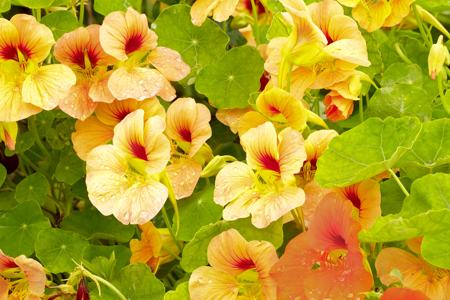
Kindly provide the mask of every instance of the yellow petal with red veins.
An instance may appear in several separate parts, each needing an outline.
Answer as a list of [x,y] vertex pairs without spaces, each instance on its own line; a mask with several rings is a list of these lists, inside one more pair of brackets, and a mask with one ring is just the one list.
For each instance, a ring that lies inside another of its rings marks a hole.
[[76,84],[76,76],[69,67],[59,64],[54,64],[52,65],[47,65],[40,67],[31,74],[26,77],[22,87],[22,94],[24,102],[29,103],[42,108],[46,110],[50,110],[56,107],[66,96],[71,87]]
[[12,17],[10,21],[17,29],[19,36],[19,42],[18,47],[26,59],[32,59],[36,62],[41,62],[45,60],[49,54],[52,46],[55,42],[51,30],[46,26],[37,22],[33,16],[22,14],[17,14]]
[[240,197],[243,193],[247,191],[253,187],[257,181],[257,179],[251,168],[244,163],[240,162],[232,162],[224,167],[216,176],[216,180],[214,192],[214,202],[222,206],[224,206],[229,203]]
[[360,26],[369,32],[372,32],[380,28],[391,13],[392,11],[391,7],[387,0],[372,1],[368,0],[362,0],[357,6],[353,8],[352,13],[353,18],[358,22]]
[[15,26],[9,21],[3,18],[0,18],[0,60],[8,60],[13,59],[18,60],[17,47],[19,43],[19,34]]
[[192,299],[204,300],[223,299],[237,299],[239,290],[239,282],[231,275],[222,271],[206,266],[203,266],[196,269],[191,275],[189,282],[189,294]]
[[72,141],[74,149],[77,154],[82,160],[86,160],[86,158],[89,152],[96,147],[105,144],[113,138],[114,131],[112,126],[106,125],[100,121],[95,116],[91,116],[84,121],[77,121],[75,124],[75,131],[72,135]]
[[326,95],[324,99],[324,103],[326,107],[326,114],[328,119],[334,122],[347,119],[352,113],[354,105],[354,101],[350,99],[346,99],[338,93],[334,91],[332,91]]
[[275,221],[276,221],[293,209],[303,205],[305,198],[305,193],[301,188],[292,186],[281,187],[279,191],[274,191],[261,196],[261,198],[254,202],[253,206],[251,207],[252,223],[256,228],[265,228]]
[[86,161],[87,165],[86,182],[89,198],[93,205],[104,215],[109,215],[113,214],[118,220],[124,224],[143,224],[149,221],[160,211],[168,197],[168,192],[166,187],[151,176],[143,176],[142,174],[136,173],[134,169],[129,166],[126,156],[116,147],[112,145],[103,145],[95,148],[89,153]]
[[83,121],[91,115],[94,111],[97,105],[89,96],[89,91],[90,85],[88,81],[81,81],[72,87],[67,95],[59,104],[60,109],[72,117]]
[[130,55],[138,51],[143,52],[148,51],[156,47],[157,43],[157,36],[153,31],[148,28],[148,22],[145,14],[140,14],[132,8],[130,6],[126,12],[112,12],[106,16],[100,29],[100,42],[105,52],[119,60],[123,61],[127,60]]
[[288,177],[297,173],[301,170],[300,169],[307,157],[304,145],[304,140],[302,135],[298,131],[291,128],[287,128],[280,132],[278,136],[279,144],[278,148],[279,154],[279,160],[280,170],[282,177]]
[[199,163],[192,159],[186,159],[182,158],[177,160],[166,168],[167,175],[168,175],[173,188],[176,199],[180,199],[185,198],[191,196],[196,186],[199,179],[202,168]]
[[148,57],[148,61],[161,72],[166,79],[170,81],[178,81],[182,79],[187,76],[190,72],[190,67],[182,60],[181,56],[178,52],[168,48],[162,47],[157,47],[150,53]]
[[205,105],[197,103],[191,98],[179,98],[169,106],[167,113],[167,128],[166,132],[169,137],[178,142],[190,144],[189,156],[194,156],[206,141],[211,137],[212,133],[211,127],[209,123],[211,119],[210,111]]
[[164,78],[157,70],[146,68],[137,67],[133,68],[129,68],[121,67],[112,73],[108,81],[108,87],[112,95],[119,100],[131,98],[138,100],[142,100],[156,96],[165,85]]

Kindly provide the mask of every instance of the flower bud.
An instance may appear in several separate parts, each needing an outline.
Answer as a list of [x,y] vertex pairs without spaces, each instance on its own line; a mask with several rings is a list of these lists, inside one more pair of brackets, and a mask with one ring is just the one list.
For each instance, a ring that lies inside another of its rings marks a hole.
[[450,63],[450,56],[449,52],[447,48],[443,43],[443,37],[441,34],[438,39],[437,43],[432,45],[428,58],[428,62],[429,74],[432,79],[435,80],[437,75],[443,70],[443,66]]
[[335,91],[332,91],[326,95],[324,99],[324,103],[326,107],[326,115],[329,120],[334,122],[338,121],[345,120],[352,114],[354,106],[354,101],[350,99],[345,98]]
[[18,130],[18,126],[16,122],[0,122],[0,141],[4,141],[6,146],[10,150],[14,150],[15,148],[16,141]]
[[236,160],[233,156],[227,155],[223,156],[215,156],[206,166],[203,170],[200,177],[205,178],[214,176],[228,163]]
[[76,300],[90,300],[89,291],[84,278],[82,278],[79,283],[76,296]]

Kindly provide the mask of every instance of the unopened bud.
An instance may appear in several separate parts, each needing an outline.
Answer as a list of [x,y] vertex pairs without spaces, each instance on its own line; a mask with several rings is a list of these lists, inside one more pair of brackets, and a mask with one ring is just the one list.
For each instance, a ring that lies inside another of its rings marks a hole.
[[15,150],[15,147],[18,130],[18,126],[16,122],[0,122],[0,140],[4,141],[6,146],[10,150]]
[[205,178],[215,176],[227,163],[231,162],[236,161],[236,157],[235,159],[234,157],[229,155],[224,155],[226,156],[215,156],[206,166],[203,170],[200,177]]
[[444,64],[450,64],[450,55],[447,47],[443,43],[443,37],[441,34],[438,39],[437,43],[432,45],[428,58],[428,62],[429,74],[434,81],[436,77],[443,69]]
[[79,283],[76,296],[76,300],[90,300],[89,291],[84,278],[82,278]]

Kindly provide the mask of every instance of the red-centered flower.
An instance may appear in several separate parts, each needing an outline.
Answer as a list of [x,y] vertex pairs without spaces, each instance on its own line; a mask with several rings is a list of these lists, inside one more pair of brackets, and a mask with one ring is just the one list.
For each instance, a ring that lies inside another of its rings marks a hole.
[[373,282],[371,273],[366,264],[365,258],[359,245],[357,234],[361,228],[358,222],[353,216],[354,207],[350,203],[335,193],[329,193],[319,204],[310,225],[310,229],[293,239],[287,246],[285,253],[272,269],[271,273],[277,284],[277,295],[279,299],[361,299],[361,293],[371,290]]
[[326,115],[329,120],[334,122],[338,121],[345,120],[352,114],[354,107],[354,101],[351,99],[347,99],[342,96],[336,91],[331,91],[326,95],[324,99],[324,103],[326,108]]

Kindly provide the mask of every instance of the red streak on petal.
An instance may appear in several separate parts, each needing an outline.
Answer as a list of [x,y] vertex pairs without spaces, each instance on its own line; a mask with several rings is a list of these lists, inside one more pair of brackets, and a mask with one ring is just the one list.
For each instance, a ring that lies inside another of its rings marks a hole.
[[235,267],[241,270],[247,270],[252,269],[256,267],[254,263],[251,259],[243,259],[239,261],[235,264]]
[[269,154],[265,153],[260,155],[259,159],[260,163],[265,167],[263,168],[274,171],[278,173],[280,173],[280,166],[278,161],[271,155]]
[[119,122],[123,120],[131,111],[124,109],[122,109],[114,112],[114,116],[118,121]]
[[[265,10],[263,5],[262,4],[259,0],[255,0],[255,3],[258,9],[258,14],[260,14],[264,13]],[[253,12],[252,7],[251,0],[244,0],[244,4],[246,9],[251,13]]]
[[143,160],[148,161],[148,159],[145,147],[138,142],[137,141],[133,141],[131,142],[130,143],[130,147],[133,154],[136,157]]
[[99,56],[98,58],[99,53],[96,53],[95,49],[87,48],[89,49],[76,49],[76,50],[72,52],[72,63],[77,64],[80,68],[84,69],[86,68],[85,61],[85,54],[86,54],[92,68],[95,68],[99,60]]
[[344,237],[340,234],[341,229],[336,228],[336,226],[340,226],[343,224],[330,224],[330,227],[326,233],[328,241],[329,241],[333,249],[348,249],[347,244]]
[[15,46],[10,45],[6,45],[4,48],[3,46],[1,50],[0,48],[0,57],[5,60],[18,60],[17,49]]
[[8,257],[0,257],[0,269],[6,269],[18,267],[18,266],[13,260]]
[[190,130],[185,128],[181,128],[183,129],[179,129],[179,133],[183,140],[187,142],[192,142],[192,138]]
[[358,195],[357,190],[357,186],[352,186],[344,189],[344,193],[345,197],[351,201],[354,207],[356,207],[359,211],[361,208],[361,200]]
[[269,111],[274,114],[278,114],[281,113],[279,109],[269,104],[268,107]]
[[331,37],[328,32],[324,32],[324,34],[327,40],[327,45],[329,45],[333,43],[334,41]]
[[129,54],[141,48],[143,44],[143,37],[142,35],[138,33],[135,33],[133,34],[127,38],[125,45],[125,50],[126,54]]

